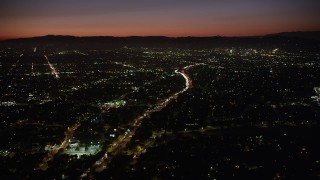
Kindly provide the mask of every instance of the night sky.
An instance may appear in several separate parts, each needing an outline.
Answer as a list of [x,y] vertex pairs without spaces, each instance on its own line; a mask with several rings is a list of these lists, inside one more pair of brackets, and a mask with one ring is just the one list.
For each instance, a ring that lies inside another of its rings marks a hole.
[[40,36],[50,34],[86,36],[154,36],[158,35],[165,36],[213,36],[217,35],[230,36],[262,35],[272,33],[288,31],[313,31],[320,30],[320,0],[1,0],[0,5],[0,39],[23,37]]

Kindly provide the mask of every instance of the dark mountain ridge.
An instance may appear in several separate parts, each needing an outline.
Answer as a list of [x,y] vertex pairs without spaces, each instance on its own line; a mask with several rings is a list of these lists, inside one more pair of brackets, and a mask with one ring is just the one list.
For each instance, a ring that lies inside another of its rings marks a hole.
[[103,47],[114,48],[126,46],[131,47],[168,47],[191,48],[203,48],[226,47],[244,47],[267,48],[282,48],[301,51],[304,50],[319,52],[320,50],[320,30],[315,32],[286,32],[261,36],[228,37],[217,36],[207,37],[176,37],[154,36],[134,36],[124,37],[102,36],[81,36],[83,37],[60,35],[50,35],[37,37],[13,39],[0,41],[0,45],[4,46],[13,45],[53,45],[76,46],[84,47],[89,45],[92,47]]

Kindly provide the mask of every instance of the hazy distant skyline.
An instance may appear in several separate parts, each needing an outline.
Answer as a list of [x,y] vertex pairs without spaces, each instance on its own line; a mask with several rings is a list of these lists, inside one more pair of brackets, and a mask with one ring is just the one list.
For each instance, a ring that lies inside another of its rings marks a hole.
[[237,36],[260,35],[288,31],[320,31],[320,0],[193,0],[88,0],[56,0],[52,1],[40,0],[2,0],[0,7],[0,39],[39,36],[50,34],[61,35],[90,36],[166,36],[174,37],[181,36],[213,36],[217,35],[226,36]]

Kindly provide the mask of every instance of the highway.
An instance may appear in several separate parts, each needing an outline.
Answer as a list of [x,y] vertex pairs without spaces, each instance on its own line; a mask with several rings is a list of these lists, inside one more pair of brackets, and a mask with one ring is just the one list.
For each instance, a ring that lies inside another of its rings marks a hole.
[[144,114],[137,117],[128,126],[132,128],[130,128],[123,134],[119,135],[117,139],[107,147],[106,152],[100,159],[96,161],[92,167],[87,169],[80,177],[82,179],[90,179],[93,177],[93,173],[96,172],[100,172],[107,168],[110,163],[114,157],[123,151],[127,145],[131,140],[131,139],[136,133],[138,129],[141,125],[142,119],[143,121],[146,117],[150,117],[152,113],[161,111],[164,108],[172,101],[177,99],[179,95],[183,93],[189,89],[192,88],[192,81],[191,79],[185,71],[187,69],[195,65],[185,66],[181,71],[175,69],[175,73],[181,75],[185,80],[185,87],[180,91],[163,100],[159,101],[154,107],[153,105],[154,108],[146,110]]

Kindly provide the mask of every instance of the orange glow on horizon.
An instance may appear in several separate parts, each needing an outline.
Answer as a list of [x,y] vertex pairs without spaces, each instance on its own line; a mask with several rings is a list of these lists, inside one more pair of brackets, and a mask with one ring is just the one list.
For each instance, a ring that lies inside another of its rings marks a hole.
[[259,36],[269,34],[282,32],[305,31],[320,31],[320,26],[319,15],[320,1],[290,0],[284,0],[280,1],[272,0],[267,1],[253,0],[231,1],[232,0],[216,1],[203,1],[179,0],[171,1],[167,0],[157,1],[149,1],[141,0],[131,1],[127,0],[115,1],[111,0],[109,1],[95,0],[89,1],[83,0],[65,1],[61,0],[49,1],[34,0],[35,5],[27,1],[15,0],[5,1],[0,8],[0,39],[22,38],[49,35],[96,36],[114,36],[118,37],[137,36],[158,36],[179,37],[194,36],[198,37],[211,36]]

